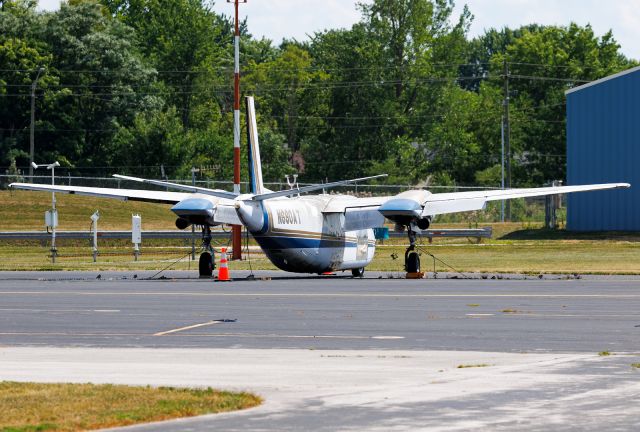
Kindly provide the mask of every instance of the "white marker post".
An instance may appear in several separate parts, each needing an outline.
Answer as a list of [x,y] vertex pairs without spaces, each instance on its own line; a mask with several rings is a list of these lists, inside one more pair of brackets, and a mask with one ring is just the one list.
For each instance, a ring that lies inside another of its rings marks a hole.
[[93,263],[97,262],[98,250],[97,243],[98,231],[98,227],[97,225],[100,215],[98,210],[97,209],[91,217],[92,224],[93,244],[93,248],[92,252],[93,256]]
[[58,225],[58,215],[57,210],[54,208],[45,212],[45,224],[47,229],[51,229],[52,236],[51,251],[51,255],[52,261],[54,264],[56,260],[57,250],[55,244],[55,232]]
[[134,258],[137,262],[140,252],[139,246],[141,243],[142,238],[141,237],[141,215],[132,215],[132,242],[134,245]]

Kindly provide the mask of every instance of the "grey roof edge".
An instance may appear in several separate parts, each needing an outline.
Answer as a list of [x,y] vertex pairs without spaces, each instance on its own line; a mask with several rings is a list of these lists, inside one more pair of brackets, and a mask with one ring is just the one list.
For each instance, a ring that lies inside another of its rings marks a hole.
[[575,87],[566,91],[565,90],[565,95],[578,91],[582,90],[591,86],[597,85],[603,82],[623,76],[640,70],[640,65],[635,67],[631,68],[609,76],[587,83],[580,86]]

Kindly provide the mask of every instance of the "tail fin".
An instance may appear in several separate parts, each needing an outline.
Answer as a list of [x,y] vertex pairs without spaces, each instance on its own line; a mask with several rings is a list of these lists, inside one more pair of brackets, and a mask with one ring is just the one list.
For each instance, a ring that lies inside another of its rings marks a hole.
[[262,176],[261,163],[256,117],[255,116],[254,97],[246,97],[246,107],[248,153],[249,171],[251,191],[250,192],[254,194],[261,194],[265,192]]

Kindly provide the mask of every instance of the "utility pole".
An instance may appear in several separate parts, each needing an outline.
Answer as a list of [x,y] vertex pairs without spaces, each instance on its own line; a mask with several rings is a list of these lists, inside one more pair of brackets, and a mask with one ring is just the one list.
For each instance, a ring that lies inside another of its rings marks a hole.
[[[503,63],[504,95],[504,100],[503,104],[504,108],[503,128],[505,151],[506,173],[506,185],[502,186],[510,189],[512,185],[511,182],[511,158],[510,135],[510,128],[509,105],[510,100],[509,91],[509,70],[506,58]],[[511,221],[511,209],[510,200],[507,200],[506,205],[506,214],[505,216],[507,221]]]
[[[501,121],[501,189],[504,190],[505,188],[505,144],[504,137],[505,139],[504,128],[505,123],[504,120],[504,116],[502,116]],[[505,222],[505,200],[501,200],[501,222]]]
[[[56,204],[55,191],[52,191],[52,210],[45,213],[46,226],[51,228],[52,240],[50,249],[51,253],[52,263],[56,262],[57,251],[56,244],[56,229],[58,225],[58,218]],[[55,185],[55,168],[61,165],[56,161],[48,165],[31,163],[31,167],[35,169],[41,167],[45,167],[49,170],[51,170],[51,183],[53,188]]]
[[40,67],[34,80],[31,86],[31,108],[30,131],[30,154],[29,177],[29,181],[33,184],[34,147],[34,139],[35,107],[35,93],[37,85],[38,80],[41,74],[44,70],[44,68]]
[[[235,16],[234,56],[234,193],[240,194],[240,58],[240,41],[239,18],[239,3],[246,3],[248,0],[227,0],[228,3],[234,2]],[[240,260],[242,257],[241,246],[242,248],[241,230],[241,226],[237,225],[232,225],[232,247],[233,251],[232,260]]]

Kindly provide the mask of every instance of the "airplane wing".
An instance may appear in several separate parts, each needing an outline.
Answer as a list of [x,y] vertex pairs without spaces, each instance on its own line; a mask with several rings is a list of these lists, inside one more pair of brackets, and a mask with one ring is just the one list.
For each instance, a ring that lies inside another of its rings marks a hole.
[[423,208],[421,214],[422,217],[435,215],[468,211],[480,210],[484,208],[487,202],[492,201],[531,197],[580,192],[627,188],[631,185],[627,183],[611,183],[609,184],[599,184],[575,186],[563,186],[499,190],[483,191],[462,192],[431,194],[427,198],[426,202],[422,203]]
[[[204,196],[192,193],[159,191],[128,189],[106,188],[91,187],[47,185],[24,183],[13,183],[9,186],[16,189],[36,191],[54,192],[113,199],[148,202],[166,204],[175,204],[182,203],[187,206],[191,205],[190,200],[203,201]],[[205,199],[208,207],[202,211],[210,210],[212,215],[213,222],[223,224],[241,225],[242,223],[238,217],[232,200],[221,198],[213,198],[213,202],[209,199]],[[199,208],[195,210],[203,210]]]
[[379,210],[381,205],[389,200],[394,198],[393,196],[358,198],[337,195],[332,199],[328,203],[323,210],[323,213],[343,213],[345,218],[344,223],[344,229],[347,231],[353,231],[384,226],[385,218]]
[[43,191],[64,193],[113,199],[151,202],[155,203],[174,204],[194,195],[189,193],[158,191],[142,190],[107,188],[53,185],[32,184],[28,183],[13,183],[9,186],[16,189],[38,191]]
[[411,190],[392,196],[365,198],[342,197],[338,196],[330,201],[323,210],[324,213],[343,213],[345,217],[345,230],[357,230],[382,226],[385,217],[391,220],[402,218],[421,218],[443,214],[469,211],[482,210],[487,202],[501,200],[579,192],[627,188],[631,186],[627,183],[612,183],[610,184],[601,184],[574,186],[566,186],[497,190],[464,192],[444,193],[433,194],[425,190]]

